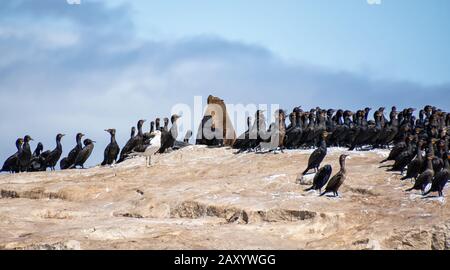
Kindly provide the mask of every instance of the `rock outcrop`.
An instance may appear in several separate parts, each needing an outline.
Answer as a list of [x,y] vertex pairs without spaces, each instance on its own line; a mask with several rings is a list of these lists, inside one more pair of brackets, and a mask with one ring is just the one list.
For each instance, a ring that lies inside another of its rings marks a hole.
[[[401,176],[380,170],[378,163],[388,153],[384,151],[362,152],[350,152],[351,158],[347,161],[348,177],[341,191],[342,198],[319,197],[315,191],[303,192],[306,186],[296,183],[297,175],[305,165],[311,151],[287,151],[283,154],[234,154],[233,150],[225,148],[212,149],[201,146],[191,146],[181,150],[155,156],[153,166],[146,169],[142,158],[128,160],[118,166],[53,172],[0,175],[0,249],[440,249],[450,249],[450,210],[445,199],[422,196],[403,192],[412,183],[399,180]],[[331,149],[323,164],[331,164],[336,172],[341,149]]]

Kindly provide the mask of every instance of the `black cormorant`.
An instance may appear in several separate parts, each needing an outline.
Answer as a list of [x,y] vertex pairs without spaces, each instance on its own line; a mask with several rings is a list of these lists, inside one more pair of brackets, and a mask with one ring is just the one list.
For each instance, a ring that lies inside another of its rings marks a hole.
[[319,148],[318,148],[313,152],[309,158],[308,162],[308,166],[302,174],[305,175],[309,170],[314,169],[316,173],[322,162],[327,154],[327,150],[326,141],[327,134],[328,133],[324,132],[321,137],[321,140]]
[[94,143],[96,142],[89,139],[85,139],[83,143],[84,143],[84,147],[83,148],[78,154],[73,165],[71,165],[70,169],[77,168],[75,167],[79,166],[84,169],[84,164],[90,156],[94,148]]
[[62,150],[61,139],[66,135],[64,134],[58,134],[56,137],[56,148],[52,151],[47,151],[43,153],[42,154],[42,155],[45,159],[44,170],[49,167],[53,172],[55,169],[55,167],[62,154]]
[[313,183],[312,187],[305,190],[306,191],[315,190],[319,190],[319,193],[322,193],[322,189],[328,181],[332,173],[332,167],[329,165],[325,165],[325,166],[321,168],[315,176],[314,175]]
[[29,135],[26,135],[23,140],[22,150],[18,157],[19,159],[19,168],[20,172],[24,172],[29,170],[28,169],[30,165],[32,157],[32,153],[29,142],[33,140]]
[[62,159],[61,158],[60,165],[61,170],[63,170],[67,169],[74,164],[76,158],[78,154],[81,150],[83,148],[82,141],[81,141],[83,136],[86,136],[82,133],[78,133],[76,136],[76,146],[69,152],[68,156]]
[[171,117],[171,121],[172,125],[169,131],[165,131],[164,128],[161,132],[161,146],[159,150],[159,153],[163,153],[168,149],[173,147],[176,139],[178,136],[178,126],[177,121],[181,117],[175,114]]
[[116,133],[116,129],[106,129],[108,130],[104,130],[109,133],[111,137],[110,139],[110,143],[108,145],[105,149],[104,154],[104,159],[102,163],[100,164],[103,166],[107,165],[111,165],[116,162],[120,149],[115,137]]
[[142,127],[145,121],[146,120],[139,120],[137,124],[138,134],[135,136],[129,139],[125,146],[122,148],[118,162],[118,163],[122,162],[127,158],[128,154],[130,154],[136,146],[139,146],[143,144],[143,136]]
[[431,183],[435,173],[434,172],[432,163],[433,157],[434,156],[427,156],[427,169],[423,173],[418,176],[413,187],[405,191],[408,192],[414,190],[421,190],[423,195],[424,193],[426,188],[429,183]]
[[438,193],[441,198],[443,195],[443,190],[445,186],[450,178],[450,172],[449,157],[447,153],[443,153],[443,160],[445,165],[443,169],[440,172],[436,173],[432,181],[432,185],[431,189],[424,194],[424,196],[427,195],[432,192],[438,192]]
[[346,178],[346,174],[345,161],[348,156],[344,154],[340,156],[339,160],[340,164],[340,170],[337,174],[332,177],[328,183],[324,192],[319,195],[322,196],[326,194],[326,193],[333,192],[334,196],[339,196],[339,195],[338,191],[340,187],[344,182]]
[[16,143],[17,152],[11,156],[5,161],[3,166],[0,172],[4,172],[17,173],[20,171],[19,168],[19,156],[22,151],[23,138],[17,138],[15,145]]

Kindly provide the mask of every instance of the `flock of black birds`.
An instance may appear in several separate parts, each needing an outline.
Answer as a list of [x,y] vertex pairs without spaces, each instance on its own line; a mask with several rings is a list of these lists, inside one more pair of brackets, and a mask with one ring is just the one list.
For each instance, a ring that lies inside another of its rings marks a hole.
[[[449,178],[449,142],[450,114],[432,106],[425,106],[418,114],[418,119],[414,115],[415,109],[409,108],[399,111],[393,106],[387,119],[385,115],[385,108],[381,107],[373,113],[373,120],[369,120],[371,108],[367,108],[353,112],[349,110],[325,110],[318,107],[309,111],[304,111],[298,106],[289,115],[290,124],[286,126],[286,113],[279,109],[275,114],[275,121],[267,129],[264,111],[258,110],[252,125],[250,117],[247,120],[248,130],[236,139],[232,145],[239,153],[249,151],[260,151],[262,143],[269,143],[272,147],[271,151],[290,149],[317,148],[311,155],[303,175],[313,169],[316,173],[311,189],[320,190],[327,184],[324,194],[332,191],[335,197],[346,176],[345,161],[347,154],[340,157],[340,171],[330,179],[332,171],[331,165],[321,166],[329,147],[346,147],[350,150],[391,149],[389,156],[381,162],[394,161],[393,165],[386,166],[392,172],[407,173],[401,180],[414,179],[414,186],[407,191],[420,190],[424,196],[432,192],[438,192],[439,196],[443,196],[443,190]],[[175,141],[178,136],[177,115],[173,115],[170,120],[173,126],[169,129],[169,118],[164,118],[162,127],[158,118],[150,124],[150,132],[143,133],[144,120],[138,120],[137,129],[133,126],[130,138],[121,151],[115,139],[116,129],[104,130],[110,134],[111,141],[104,151],[104,160],[100,165],[104,166],[122,162],[134,153],[145,152],[157,130],[161,131],[161,144],[158,152],[163,153],[170,149],[177,149],[187,146],[192,133],[188,131],[183,142]],[[40,142],[32,154],[30,147],[31,136],[26,136],[16,140],[17,152],[6,160],[1,171],[14,173],[53,170],[62,155],[61,139],[65,134],[58,134],[56,138],[56,149],[43,152],[43,146]],[[82,142],[83,133],[78,133],[76,137],[76,145],[60,163],[61,169],[82,168],[94,149],[94,141],[86,139]],[[203,144],[221,146],[224,142],[215,138],[211,141],[197,140]],[[431,189],[425,190],[430,183]]]
[[[44,148],[42,143],[38,143],[34,152],[31,152],[30,143],[33,139],[28,135],[23,138],[18,138],[16,141],[17,152],[8,158],[5,162],[0,172],[18,173],[25,172],[33,172],[46,171],[49,167],[53,172],[59,160],[61,170],[80,168],[84,168],[85,163],[91,155],[93,151],[95,142],[90,139],[85,139],[82,145],[83,132],[76,134],[76,145],[69,153],[67,157],[60,159],[63,151],[61,141],[65,134],[58,134],[56,137],[56,147],[52,150],[43,151]],[[168,129],[169,119],[165,118],[163,127],[160,126],[160,119],[158,118],[153,122],[151,122],[149,133],[143,133],[143,125],[146,120],[139,120],[137,124],[137,135],[136,128],[132,126],[130,139],[121,150],[116,140],[116,129],[110,129],[104,130],[110,134],[110,142],[104,150],[104,158],[101,164],[103,166],[111,165],[122,162],[133,153],[140,153],[144,152],[154,136],[154,131],[159,129],[161,136],[161,146],[158,152],[163,153],[170,148],[181,148],[188,145],[189,136],[185,142],[179,142],[174,139],[178,136],[177,120],[181,117],[177,115],[173,115],[171,119],[172,123],[172,127]]]
[[[307,112],[303,111],[300,107],[296,107],[289,115],[290,123],[287,127],[285,123],[286,113],[282,110],[276,111],[276,121],[266,129],[264,111],[256,111],[253,126],[247,118],[248,130],[235,141],[233,147],[241,152],[250,151],[258,151],[261,144],[274,139],[270,134],[278,134],[276,141],[272,143],[273,151],[286,149],[317,148],[311,155],[303,175],[313,169],[318,173],[314,177],[312,190],[320,190],[328,183],[325,193],[332,192],[338,196],[338,190],[345,178],[345,155],[340,157],[341,170],[329,181],[332,169],[330,164],[320,168],[322,162],[327,154],[327,147],[346,147],[350,150],[386,149],[392,147],[388,158],[380,162],[394,161],[393,165],[386,166],[391,172],[407,173],[401,180],[414,179],[414,186],[406,191],[420,190],[424,196],[432,192],[438,192],[439,196],[443,196],[443,190],[449,178],[449,142],[450,114],[433,106],[428,105],[419,111],[418,118],[414,116],[415,109],[409,108],[399,111],[394,105],[389,114],[389,119],[385,118],[384,107],[380,108],[373,113],[373,120],[369,120],[369,116],[372,109],[368,108],[354,112],[347,110],[322,109],[318,107]],[[431,189],[426,189],[431,183]]]

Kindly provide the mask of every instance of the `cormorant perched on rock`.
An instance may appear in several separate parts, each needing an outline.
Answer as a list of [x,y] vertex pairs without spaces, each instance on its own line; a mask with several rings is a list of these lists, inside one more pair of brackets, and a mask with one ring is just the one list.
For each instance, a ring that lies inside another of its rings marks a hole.
[[329,165],[324,165],[326,166],[322,167],[314,177],[313,181],[313,185],[312,187],[305,190],[306,191],[315,190],[319,190],[319,193],[322,193],[322,189],[328,181],[332,173],[332,167]]
[[19,168],[19,156],[22,151],[23,138],[17,138],[15,145],[16,143],[17,152],[11,156],[5,161],[3,166],[0,172],[4,172],[17,173],[20,171]]
[[78,154],[82,149],[83,148],[82,141],[82,137],[85,136],[83,133],[78,133],[76,136],[76,146],[69,152],[68,156],[62,159],[61,158],[60,165],[61,170],[63,170],[67,169],[74,164],[76,158]]
[[326,193],[333,192],[334,196],[339,196],[339,195],[338,191],[340,187],[344,182],[346,178],[346,174],[345,161],[348,156],[344,154],[340,156],[339,160],[340,164],[340,170],[337,174],[332,177],[328,183],[324,192],[319,195],[322,196],[326,194]]
[[262,141],[261,134],[266,131],[266,123],[265,119],[264,112],[263,110],[257,110],[255,114],[255,119],[253,124],[250,130],[248,137],[242,144],[239,152],[249,149],[254,149]]
[[450,178],[450,172],[449,157],[447,153],[443,153],[443,160],[445,165],[443,169],[440,172],[436,173],[432,181],[432,188],[423,195],[425,196],[432,192],[438,192],[439,196],[442,197],[443,195],[443,190],[445,186]]
[[262,151],[275,151],[278,149],[283,150],[285,146],[284,144],[286,132],[285,117],[285,112],[280,109],[275,112],[275,122],[271,124],[271,126],[267,134],[268,139],[261,142],[258,148]]
[[46,170],[46,168],[50,168],[53,172],[55,169],[55,167],[62,154],[62,150],[61,139],[66,135],[64,134],[58,134],[56,137],[56,148],[52,151],[47,151],[43,153],[42,154],[43,158],[45,158],[44,170]]
[[321,135],[321,140],[319,148],[318,148],[313,152],[309,158],[308,162],[308,166],[302,174],[305,175],[309,170],[314,169],[316,173],[317,172],[319,168],[327,153],[327,149],[326,142],[327,133],[325,132]]
[[116,129],[106,129],[108,130],[104,130],[109,133],[111,137],[110,142],[107,146],[104,151],[104,159],[102,163],[100,164],[103,166],[107,165],[111,165],[116,162],[118,156],[120,151],[120,149],[115,137],[116,133]]
[[136,146],[139,146],[143,144],[143,136],[142,127],[145,121],[146,120],[139,120],[137,124],[138,134],[135,136],[129,139],[125,146],[122,148],[118,162],[118,163],[122,162],[127,158],[128,154],[130,154]]
[[94,144],[95,142],[89,139],[85,139],[83,143],[84,143],[84,147],[83,148],[78,154],[73,165],[70,166],[70,169],[77,168],[75,167],[80,166],[83,170],[84,168],[84,164],[90,156],[94,148]]
[[286,132],[286,139],[285,146],[288,148],[296,148],[300,146],[301,144],[302,137],[303,131],[301,115],[299,108],[295,108],[293,112],[290,116],[291,121],[291,125]]
[[419,141],[417,146],[415,159],[411,161],[408,165],[407,172],[406,176],[402,177],[401,180],[405,180],[413,178],[416,179],[421,172],[421,168],[423,167],[423,163],[422,148],[424,143],[423,141]]
[[171,118],[172,125],[169,131],[162,130],[161,135],[161,146],[159,150],[159,153],[163,153],[168,149],[173,147],[176,139],[178,136],[178,126],[177,121],[181,117],[175,114]]
[[414,190],[421,190],[423,195],[424,193],[426,188],[429,183],[431,183],[435,173],[434,172],[432,163],[433,157],[434,156],[427,156],[427,170],[426,170],[421,174],[420,174],[415,182],[414,186],[406,191],[407,192]]
[[19,161],[19,170],[20,172],[24,172],[27,171],[30,165],[32,157],[32,153],[29,142],[33,140],[29,135],[26,135],[23,140],[22,150],[18,157]]
[[414,151],[413,150],[413,145],[412,147],[414,137],[409,135],[409,139],[407,141],[407,148],[395,159],[395,163],[393,164],[392,168],[387,171],[398,171],[403,175],[404,170],[407,165],[412,161],[415,155]]
[[42,169],[43,160],[42,159],[41,154],[43,150],[43,144],[40,142],[39,142],[33,154],[30,165],[28,171],[33,172],[41,171]]
[[444,160],[441,158],[446,151],[445,150],[445,142],[442,140],[440,140],[438,145],[435,158],[433,158],[433,168],[435,172],[436,173],[440,172],[444,167]]

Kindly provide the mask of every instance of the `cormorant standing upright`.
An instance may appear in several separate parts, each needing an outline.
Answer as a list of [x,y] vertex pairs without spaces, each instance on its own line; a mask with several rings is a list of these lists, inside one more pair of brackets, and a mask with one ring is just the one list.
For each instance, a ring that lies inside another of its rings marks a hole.
[[271,124],[267,135],[269,138],[265,140],[260,142],[258,149],[262,151],[275,151],[279,148],[282,152],[285,147],[285,142],[284,144],[286,133],[285,116],[285,112],[280,109],[275,112],[275,122]]
[[115,137],[116,133],[116,129],[106,129],[108,130],[104,130],[109,133],[111,137],[110,142],[104,151],[104,159],[102,163],[100,164],[103,166],[107,165],[111,165],[116,162],[120,149]]
[[73,165],[70,166],[70,169],[77,168],[75,167],[80,166],[83,170],[84,168],[84,164],[90,156],[94,148],[94,143],[96,142],[89,139],[85,139],[83,143],[84,143],[85,146],[83,148],[78,154]]
[[82,149],[83,148],[82,143],[81,141],[83,136],[86,136],[82,133],[78,133],[76,136],[76,146],[69,152],[68,156],[62,159],[61,158],[60,165],[61,170],[63,170],[67,169],[74,164],[76,158],[78,154]]
[[131,153],[136,146],[139,146],[143,144],[143,136],[142,127],[145,121],[146,120],[139,120],[137,124],[138,134],[135,136],[129,139],[125,146],[122,148],[118,162],[119,163],[124,161],[127,156]]
[[402,176],[405,169],[405,168],[413,159],[415,155],[413,147],[414,139],[414,135],[413,137],[412,135],[408,137],[407,142],[407,148],[395,159],[395,163],[393,164],[391,169],[387,170],[390,171],[399,171]]
[[66,135],[64,134],[58,134],[56,137],[56,148],[52,151],[47,151],[43,153],[42,154],[42,155],[45,159],[45,163],[44,168],[50,168],[53,172],[55,169],[55,167],[62,154],[62,150],[61,139]]
[[175,114],[171,116],[171,119],[172,125],[169,131],[162,130],[161,135],[161,146],[159,150],[159,153],[163,153],[168,149],[173,147],[176,139],[178,136],[178,126],[177,121],[181,117]]
[[32,154],[29,142],[33,140],[29,135],[26,135],[23,140],[22,150],[18,157],[19,161],[19,168],[20,172],[24,172],[27,171],[30,165],[32,157]]
[[442,197],[443,195],[443,190],[445,186],[450,178],[450,172],[449,157],[447,153],[444,153],[442,157],[445,165],[443,169],[435,175],[432,181],[432,188],[423,195],[425,196],[432,192],[438,192],[439,196]]
[[291,126],[286,132],[286,139],[285,146],[288,148],[296,148],[300,146],[302,138],[303,130],[301,116],[301,112],[300,114],[299,108],[295,108],[293,112],[290,117],[291,119]]
[[239,152],[240,152],[247,149],[252,149],[259,145],[259,144],[262,140],[261,136],[261,133],[266,132],[266,124],[265,120],[264,111],[262,110],[257,110],[255,114],[255,119],[253,124],[250,130],[248,135],[248,139],[247,139],[243,141]]
[[334,196],[339,196],[339,195],[338,191],[340,187],[344,182],[346,178],[346,174],[345,161],[348,156],[349,155],[342,154],[339,159],[340,165],[340,170],[337,174],[332,177],[328,183],[324,192],[319,195],[322,196],[326,194],[326,193],[333,192]]
[[23,138],[18,138],[15,143],[17,150],[17,152],[11,156],[5,161],[3,166],[0,172],[4,172],[17,173],[20,171],[19,168],[19,156],[22,151]]
[[427,170],[426,170],[421,174],[420,174],[415,182],[414,186],[406,191],[407,192],[414,190],[421,190],[423,195],[424,194],[426,186],[430,183],[431,183],[434,176],[434,172],[432,162],[433,156],[427,156]]
[[302,174],[305,175],[309,170],[314,169],[316,173],[317,172],[322,162],[327,154],[327,150],[326,141],[327,133],[323,132],[321,139],[319,148],[318,148],[313,152],[309,158],[308,162],[308,166]]

